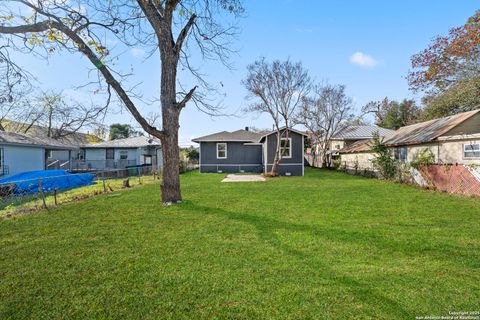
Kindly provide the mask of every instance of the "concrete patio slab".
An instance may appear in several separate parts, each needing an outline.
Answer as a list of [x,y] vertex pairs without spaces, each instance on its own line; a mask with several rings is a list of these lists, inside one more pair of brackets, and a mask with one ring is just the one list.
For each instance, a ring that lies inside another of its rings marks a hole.
[[224,182],[262,182],[266,180],[263,176],[259,175],[247,174],[248,175],[242,174],[229,174],[221,181]]

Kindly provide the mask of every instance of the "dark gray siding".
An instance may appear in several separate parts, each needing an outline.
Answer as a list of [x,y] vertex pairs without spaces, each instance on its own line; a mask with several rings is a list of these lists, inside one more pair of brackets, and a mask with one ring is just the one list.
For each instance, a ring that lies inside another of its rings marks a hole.
[[[288,137],[292,139],[292,158],[284,158],[280,161],[280,165],[277,171],[279,175],[284,175],[288,173],[293,176],[299,176],[303,175],[303,165],[304,159],[303,146],[303,142],[302,135],[292,131],[288,133]],[[277,134],[272,134],[267,136],[265,140],[268,149],[267,158],[267,171],[270,171],[272,168],[273,160],[275,157],[275,153],[277,149]]]
[[[295,132],[289,132],[289,136],[292,140],[292,158],[282,158],[278,172],[278,174],[283,175],[289,171],[292,175],[303,175],[304,151],[304,147],[303,142],[302,135]],[[267,171],[270,170],[274,160],[277,145],[276,134],[271,134],[266,139],[268,151],[267,158]]]
[[246,145],[245,142],[227,142],[227,159],[217,159],[216,154],[216,142],[200,142],[200,172],[216,172],[220,170],[223,172],[238,172],[242,171],[249,172],[262,172],[263,168],[262,163],[262,145]]
[[[278,175],[288,175],[286,174],[293,176],[302,176],[303,174],[303,169],[302,165],[289,165],[283,164],[285,165],[280,164],[277,170]],[[268,165],[267,168],[267,172],[271,171],[272,167],[272,165]]]
[[[303,152],[302,135],[295,132],[289,132],[289,138],[292,138],[292,158],[283,158],[280,163],[303,163]],[[272,164],[275,156],[277,140],[276,139],[276,134],[272,134],[267,137],[268,143],[268,164]]]

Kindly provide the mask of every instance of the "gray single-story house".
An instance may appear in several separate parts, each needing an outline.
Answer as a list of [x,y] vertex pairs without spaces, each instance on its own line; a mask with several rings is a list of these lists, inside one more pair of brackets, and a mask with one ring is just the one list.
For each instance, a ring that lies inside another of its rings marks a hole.
[[[43,137],[41,138],[18,133],[0,131],[0,176],[3,178],[23,172],[49,169],[52,163],[58,164],[58,168],[63,169],[62,164],[67,163],[70,156],[78,150],[78,147],[67,145],[52,139]],[[64,163],[59,160],[53,160],[52,154],[59,154],[66,155],[67,160]]]
[[[247,172],[266,173],[271,170],[274,160],[277,144],[277,132],[275,131],[265,133],[265,134],[253,132],[246,127],[245,130],[239,130],[232,132],[224,131],[193,139],[192,141],[200,144],[199,170],[203,173],[214,172],[225,173]],[[304,141],[305,133],[294,129],[289,129],[287,134],[283,128],[281,134],[281,148],[282,158],[277,171],[279,175],[296,176],[304,176]]]
[[77,159],[73,160],[71,169],[75,171],[90,170],[99,170],[122,169],[131,166],[145,165],[160,168],[163,163],[162,158],[161,145],[159,140],[155,138],[151,138],[143,136],[139,136],[122,139],[118,139],[91,144],[81,146]]

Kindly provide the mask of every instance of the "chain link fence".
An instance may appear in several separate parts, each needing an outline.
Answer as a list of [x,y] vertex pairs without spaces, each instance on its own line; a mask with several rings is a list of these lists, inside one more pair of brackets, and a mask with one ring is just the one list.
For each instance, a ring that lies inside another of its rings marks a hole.
[[359,175],[367,177],[378,178],[380,177],[380,173],[378,169],[375,168],[373,162],[369,161],[342,161],[337,169],[349,174],[355,175]]
[[[18,214],[22,214],[32,212],[57,206],[63,203],[75,201],[97,195],[146,184],[159,183],[161,175],[161,171],[154,167],[150,166],[139,166],[122,169],[95,171],[87,173],[68,174],[34,179],[13,181],[5,183],[0,183],[0,217],[5,218]],[[84,181],[89,185],[67,189],[65,189],[65,181],[73,178]]]

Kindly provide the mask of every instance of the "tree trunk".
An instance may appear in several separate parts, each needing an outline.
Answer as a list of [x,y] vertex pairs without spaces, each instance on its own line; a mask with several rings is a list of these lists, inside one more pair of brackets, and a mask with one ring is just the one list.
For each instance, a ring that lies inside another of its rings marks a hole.
[[161,92],[162,124],[164,133],[161,138],[163,159],[164,161],[163,165],[161,191],[161,199],[164,204],[177,203],[182,200],[181,196],[179,170],[179,158],[178,135],[180,110],[177,106],[176,99],[176,71],[178,59],[172,54],[163,52],[161,62],[162,66],[161,75]]
[[161,197],[163,203],[176,203],[182,200],[180,187],[179,166],[180,159],[179,155],[178,138],[178,123],[179,113],[174,110],[170,110],[166,112],[163,110],[163,121],[164,123],[163,128],[166,133],[162,139],[162,152],[164,161],[162,174]]
[[281,144],[281,134],[279,130],[277,128],[277,135],[276,133],[277,139],[276,149],[275,156],[273,161],[272,168],[270,174],[271,176],[275,176],[277,175],[277,171],[281,157],[280,153],[281,147],[280,142]]
[[312,167],[316,167],[317,163],[316,159],[317,155],[316,149],[316,145],[312,144],[311,151],[311,165]]

